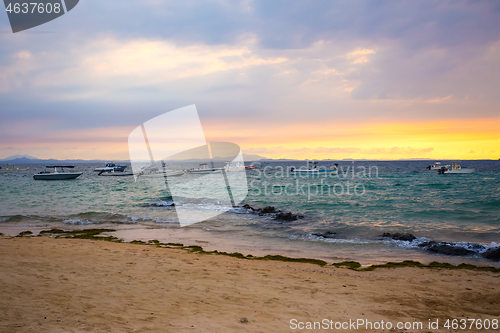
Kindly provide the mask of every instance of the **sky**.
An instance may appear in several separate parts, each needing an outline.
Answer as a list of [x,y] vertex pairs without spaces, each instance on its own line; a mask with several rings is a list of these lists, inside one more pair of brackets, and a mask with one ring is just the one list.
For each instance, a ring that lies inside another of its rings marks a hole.
[[500,159],[500,1],[256,1],[202,0],[190,1],[130,0],[112,1],[82,0],[71,12],[40,26],[13,35],[6,12],[0,14],[0,158],[24,153],[39,158],[116,160],[129,158],[127,137],[137,126],[168,111],[195,104],[207,141],[226,141],[238,144],[243,152],[273,158],[308,159]]

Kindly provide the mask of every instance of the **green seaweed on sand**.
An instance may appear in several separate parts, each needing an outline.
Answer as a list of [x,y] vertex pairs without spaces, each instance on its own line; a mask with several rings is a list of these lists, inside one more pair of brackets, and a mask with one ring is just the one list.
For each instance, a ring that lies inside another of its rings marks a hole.
[[216,250],[211,252],[205,252],[208,253],[212,253],[214,254],[227,256],[239,258],[244,259],[248,259],[252,257],[247,257],[244,255],[238,252],[231,253],[219,251]]
[[33,232],[32,232],[28,230],[29,231],[23,231],[19,233],[16,237],[20,237],[29,236],[33,235]]
[[351,261],[345,261],[338,263],[334,263],[332,264],[333,266],[338,268],[341,267],[345,267],[349,269],[356,270],[361,267],[361,264],[359,262]]
[[[309,258],[293,258],[280,255],[268,255],[261,257],[256,257],[250,254],[246,256],[241,253],[237,252],[232,253],[215,251],[205,251],[201,246],[195,245],[185,246],[180,243],[162,243],[157,240],[150,240],[146,242],[139,240],[132,240],[130,244],[155,246],[162,248],[172,248],[183,249],[193,253],[221,255],[250,260],[263,260],[289,262],[307,263],[322,266],[327,266],[326,262],[322,260]],[[356,271],[371,271],[381,268],[393,268],[412,267],[434,269],[462,269],[500,273],[500,268],[489,266],[478,266],[463,263],[456,266],[448,263],[431,262],[427,265],[421,263],[417,261],[407,260],[400,262],[390,262],[383,264],[377,264],[362,268],[361,263],[354,261],[345,261],[331,264],[334,267],[344,267]],[[111,229],[87,229],[66,231],[55,228],[50,230],[42,230],[38,235],[46,235],[55,236],[55,238],[69,238],[99,240],[122,243],[124,240],[113,236],[100,236],[101,233],[108,232],[114,232],[117,230]],[[25,231],[20,233],[17,237],[32,235],[32,231]]]
[[440,269],[463,269],[481,271],[486,271],[496,273],[500,272],[500,268],[489,266],[476,266],[471,264],[467,264],[463,263],[456,266],[452,264],[448,263],[432,262],[427,265],[421,263],[417,261],[407,260],[400,262],[390,262],[383,264],[377,264],[362,268],[360,263],[353,261],[346,261],[338,263],[334,263],[333,266],[338,267],[345,267],[352,270],[359,271],[372,271],[379,268],[392,268],[415,267],[419,268]]
[[169,246],[182,247],[185,245],[181,243],[166,243],[165,245]]
[[134,240],[129,242],[130,244],[143,245],[151,245],[143,241],[139,240]]
[[49,230],[44,230],[40,231],[39,235],[48,234],[63,234],[68,232],[61,229],[54,228]]
[[256,260],[268,260],[286,262],[295,262],[304,263],[315,264],[320,266],[324,266],[328,264],[325,261],[317,259],[307,258],[292,258],[280,255],[267,255],[263,257],[254,257],[251,259]]
[[40,234],[49,235],[55,235],[55,238],[65,238],[84,239],[99,240],[115,242],[123,242],[123,240],[113,236],[100,236],[101,233],[106,232],[113,232],[117,230],[111,229],[102,229],[87,229],[66,231],[59,229],[53,229],[39,232]]

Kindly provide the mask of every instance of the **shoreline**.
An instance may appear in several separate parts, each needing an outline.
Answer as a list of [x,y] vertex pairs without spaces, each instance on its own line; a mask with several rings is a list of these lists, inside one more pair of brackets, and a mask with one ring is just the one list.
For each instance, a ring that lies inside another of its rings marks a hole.
[[[246,260],[234,255],[205,254],[191,247],[162,249],[155,241],[148,245],[99,240],[98,234],[75,234],[71,238],[39,237],[0,237],[0,290],[3,296],[0,300],[0,311],[5,315],[0,324],[0,330],[8,332],[50,331],[55,332],[232,332],[240,330],[247,332],[291,332],[291,320],[302,322],[314,322],[326,319],[338,322],[361,319],[370,321],[417,322],[440,321],[440,328],[431,332],[449,332],[441,326],[449,319],[473,318],[492,321],[500,315],[500,294],[497,287],[500,273],[463,269],[401,267],[359,271],[328,265],[321,266],[312,262],[296,262],[269,260]],[[383,331],[360,328],[360,332]],[[408,329],[409,332],[432,331]]]
[[180,243],[163,243],[155,239],[146,242],[141,240],[134,240],[127,242],[114,236],[100,234],[115,232],[116,229],[96,228],[73,230],[65,230],[57,228],[42,230],[35,236],[29,230],[21,232],[16,236],[6,236],[0,233],[0,237],[9,238],[29,237],[44,237],[72,239],[84,239],[104,241],[116,243],[153,246],[158,248],[184,250],[191,253],[195,253],[207,255],[219,255],[249,260],[260,260],[307,263],[321,266],[343,267],[355,271],[371,271],[381,268],[399,268],[410,267],[434,269],[464,270],[485,271],[496,273],[500,273],[500,267],[481,265],[475,265],[463,262],[456,265],[446,262],[441,262],[433,261],[428,264],[422,264],[421,262],[413,260],[404,260],[396,262],[391,261],[381,264],[362,265],[357,261],[351,260],[338,262],[328,263],[324,260],[313,258],[299,258],[286,256],[279,254],[267,254],[259,257],[251,254],[245,255],[239,252],[227,252],[215,250],[211,251],[205,251],[202,246],[196,245],[187,245]]

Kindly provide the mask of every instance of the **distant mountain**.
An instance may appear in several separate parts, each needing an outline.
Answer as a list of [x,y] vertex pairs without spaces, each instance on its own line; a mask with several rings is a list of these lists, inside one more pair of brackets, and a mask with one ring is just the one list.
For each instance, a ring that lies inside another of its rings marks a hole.
[[[64,160],[52,159],[40,159],[26,155],[15,155],[10,157],[0,160],[0,163],[4,164],[8,163],[9,164],[70,164],[93,163],[106,163],[111,161],[109,160],[96,160],[68,159]],[[259,155],[253,154],[249,154],[243,153],[243,157],[245,161],[257,161],[267,159]],[[113,160],[117,164],[128,164],[131,162],[128,160],[120,161],[118,160]],[[227,162],[227,158],[218,157],[214,157],[213,160],[218,161]],[[206,160],[192,159],[187,159],[184,161],[195,162],[204,161]]]
[[[101,163],[103,164],[109,162],[108,160],[92,160],[70,159],[65,160],[49,159],[31,159],[24,157],[18,158],[7,160],[0,160],[0,164],[48,164],[46,165],[53,164],[67,164],[71,165],[71,164],[94,163]],[[114,162],[118,164],[131,163],[128,161],[121,161],[115,160]]]
[[1,161],[8,161],[20,159],[38,160],[38,158],[27,155],[14,155],[9,157],[1,159],[0,160]]
[[246,161],[252,161],[265,160],[269,158],[265,157],[255,154],[251,154],[243,153],[243,159]]

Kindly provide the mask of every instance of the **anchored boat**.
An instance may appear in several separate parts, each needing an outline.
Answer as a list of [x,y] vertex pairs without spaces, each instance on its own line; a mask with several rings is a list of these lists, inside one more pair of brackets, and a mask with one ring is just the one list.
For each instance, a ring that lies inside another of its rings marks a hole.
[[225,169],[223,168],[215,168],[212,162],[212,166],[213,167],[209,168],[207,163],[203,163],[201,164],[200,164],[198,169],[191,169],[187,170],[188,173],[193,174],[205,174],[220,173]]
[[[430,170],[439,170],[444,166],[440,164],[442,163],[440,162],[436,162],[432,165],[430,165],[425,169]],[[450,167],[450,165],[446,165],[443,167],[448,168]]]
[[451,168],[450,166],[447,166],[443,167],[437,171],[440,174],[467,174],[475,172],[477,170],[474,168],[463,168],[458,164],[456,162],[452,162]]
[[161,170],[155,163],[153,163],[142,168],[138,176],[145,177],[168,177],[181,176],[186,172],[183,170],[175,170],[170,167],[163,162],[162,161],[162,166]]
[[236,172],[245,171],[246,168],[243,162],[241,161],[237,161],[235,162],[226,162],[225,169],[228,172]]
[[309,166],[309,161],[307,161],[307,164],[306,169],[298,168],[300,169],[291,168],[291,171],[290,169],[291,174],[310,174],[314,175],[325,174],[338,174],[338,164],[334,164],[334,167],[330,169],[318,167],[318,162],[314,162],[312,163],[312,167]]
[[[63,166],[65,165],[56,165],[52,166],[46,166],[46,168],[53,168],[54,170],[53,172],[43,171],[37,174],[33,175],[34,180],[66,180],[75,179],[82,175],[82,172],[66,172],[65,173],[64,168],[74,168],[74,166],[69,165]],[[58,171],[58,169],[61,169],[61,172]]]
[[108,163],[107,163],[105,167],[95,168],[94,171],[97,172],[109,172],[114,171],[123,172],[127,167],[128,166],[124,166],[116,165],[112,162]]

